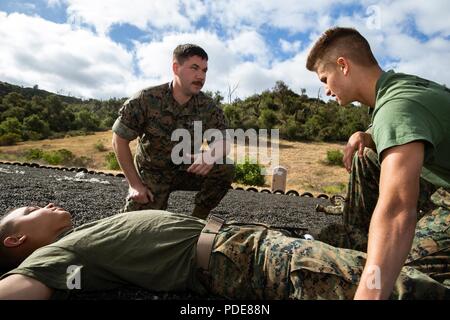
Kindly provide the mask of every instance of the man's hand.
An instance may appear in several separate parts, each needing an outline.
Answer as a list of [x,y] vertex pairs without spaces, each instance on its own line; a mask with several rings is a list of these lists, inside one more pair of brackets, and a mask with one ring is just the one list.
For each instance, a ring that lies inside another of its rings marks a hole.
[[360,131],[353,134],[349,139],[347,144],[344,149],[344,153],[343,162],[345,167],[350,174],[352,164],[353,156],[356,151],[358,152],[358,157],[362,157],[365,146],[375,150],[375,145],[373,140],[370,134],[365,132]]
[[145,204],[154,201],[154,197],[152,193],[148,188],[148,187],[143,184],[134,187],[130,186],[129,188],[128,199],[131,199],[136,202],[141,204]]
[[226,140],[221,139],[221,140],[216,141],[210,145],[208,150],[199,154],[193,155],[189,154],[185,155],[189,160],[193,160],[193,164],[186,171],[192,173],[199,175],[206,176],[210,171],[218,160],[222,159],[229,154],[231,148],[230,139],[224,139]]
[[214,160],[209,152],[206,152],[201,154],[195,155],[189,155],[194,161],[192,165],[187,169],[187,172],[203,176],[206,176],[214,166]]

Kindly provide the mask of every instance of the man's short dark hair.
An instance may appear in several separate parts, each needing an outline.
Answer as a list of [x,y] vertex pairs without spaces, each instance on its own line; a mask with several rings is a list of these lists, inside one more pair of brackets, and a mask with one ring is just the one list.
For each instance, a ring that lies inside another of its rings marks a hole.
[[198,56],[205,60],[208,60],[208,56],[205,50],[199,46],[194,44],[181,44],[183,45],[178,45],[174,50],[173,54],[173,58],[180,64],[182,64],[189,58],[193,56]]
[[310,51],[307,59],[306,68],[311,71],[316,71],[318,62],[326,64],[335,62],[333,60],[341,56],[348,58],[356,64],[364,66],[373,66],[378,64],[372,52],[368,42],[356,29],[352,28],[335,27],[325,31],[322,35],[316,42]]

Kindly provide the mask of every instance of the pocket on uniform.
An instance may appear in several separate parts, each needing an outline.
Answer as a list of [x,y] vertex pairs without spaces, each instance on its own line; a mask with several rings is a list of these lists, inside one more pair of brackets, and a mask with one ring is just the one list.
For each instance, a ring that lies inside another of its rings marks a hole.
[[353,250],[333,247],[320,241],[316,241],[304,240],[301,246],[294,251],[291,262],[290,279],[293,288],[290,297],[292,299],[351,299],[354,295],[366,260],[365,253]]
[[291,274],[296,271],[307,271],[315,273],[323,273],[335,275],[350,283],[357,283],[361,275],[366,259],[366,254],[355,250],[334,247],[319,241],[303,240],[301,246],[293,250],[290,268]]
[[449,210],[442,206],[425,215],[417,224],[412,248],[406,261],[407,264],[450,248],[450,231],[449,227],[450,223],[450,214]]

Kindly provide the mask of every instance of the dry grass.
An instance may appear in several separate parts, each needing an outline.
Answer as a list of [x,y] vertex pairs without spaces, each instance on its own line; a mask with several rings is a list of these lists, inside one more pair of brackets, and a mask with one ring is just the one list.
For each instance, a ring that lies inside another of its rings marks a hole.
[[[306,142],[293,142],[281,139],[279,149],[279,164],[288,169],[286,190],[292,189],[301,192],[308,191],[316,194],[321,193],[342,193],[348,179],[348,175],[345,169],[337,166],[330,166],[325,164],[326,155],[328,150],[342,149],[343,145],[338,143]],[[107,153],[112,151],[111,140],[111,131],[106,132],[100,132],[93,135],[73,137],[61,139],[34,141],[24,142],[14,146],[0,147],[0,160],[15,161],[25,149],[37,148],[47,151],[62,149],[69,150],[78,157],[84,156],[92,159],[92,166],[88,169],[98,170],[109,172],[106,168],[105,157]],[[95,145],[99,142],[104,145],[106,151],[98,151]],[[271,185],[271,176],[266,176],[267,188]],[[135,150],[136,140],[131,143],[132,150]]]

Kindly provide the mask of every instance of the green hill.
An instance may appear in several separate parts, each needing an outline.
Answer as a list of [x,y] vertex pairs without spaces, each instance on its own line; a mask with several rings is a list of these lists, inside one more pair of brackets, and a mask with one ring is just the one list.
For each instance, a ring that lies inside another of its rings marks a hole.
[[[331,100],[326,102],[319,98],[311,98],[306,95],[306,89],[300,89],[300,94],[295,92],[282,81],[277,81],[274,87],[249,97],[243,100],[237,99],[230,103],[223,103],[224,98],[218,93],[206,92],[223,110],[231,129],[279,129],[280,138],[299,141],[345,141],[354,132],[367,129],[370,119],[367,107],[350,105],[342,106]],[[109,130],[117,117],[125,98],[119,99],[99,100],[93,99],[87,100],[61,95],[38,89],[37,85],[33,88],[25,88],[0,81],[0,145],[10,145],[20,141],[63,137],[69,135],[78,135],[98,131]]]
[[78,98],[57,94],[44,90],[38,89],[37,85],[32,88],[28,87],[23,87],[15,85],[0,81],[0,98],[2,98],[11,92],[15,92],[20,94],[27,99],[31,100],[35,96],[39,96],[45,98],[51,95],[57,96],[62,102],[69,103],[82,103],[82,100]]

